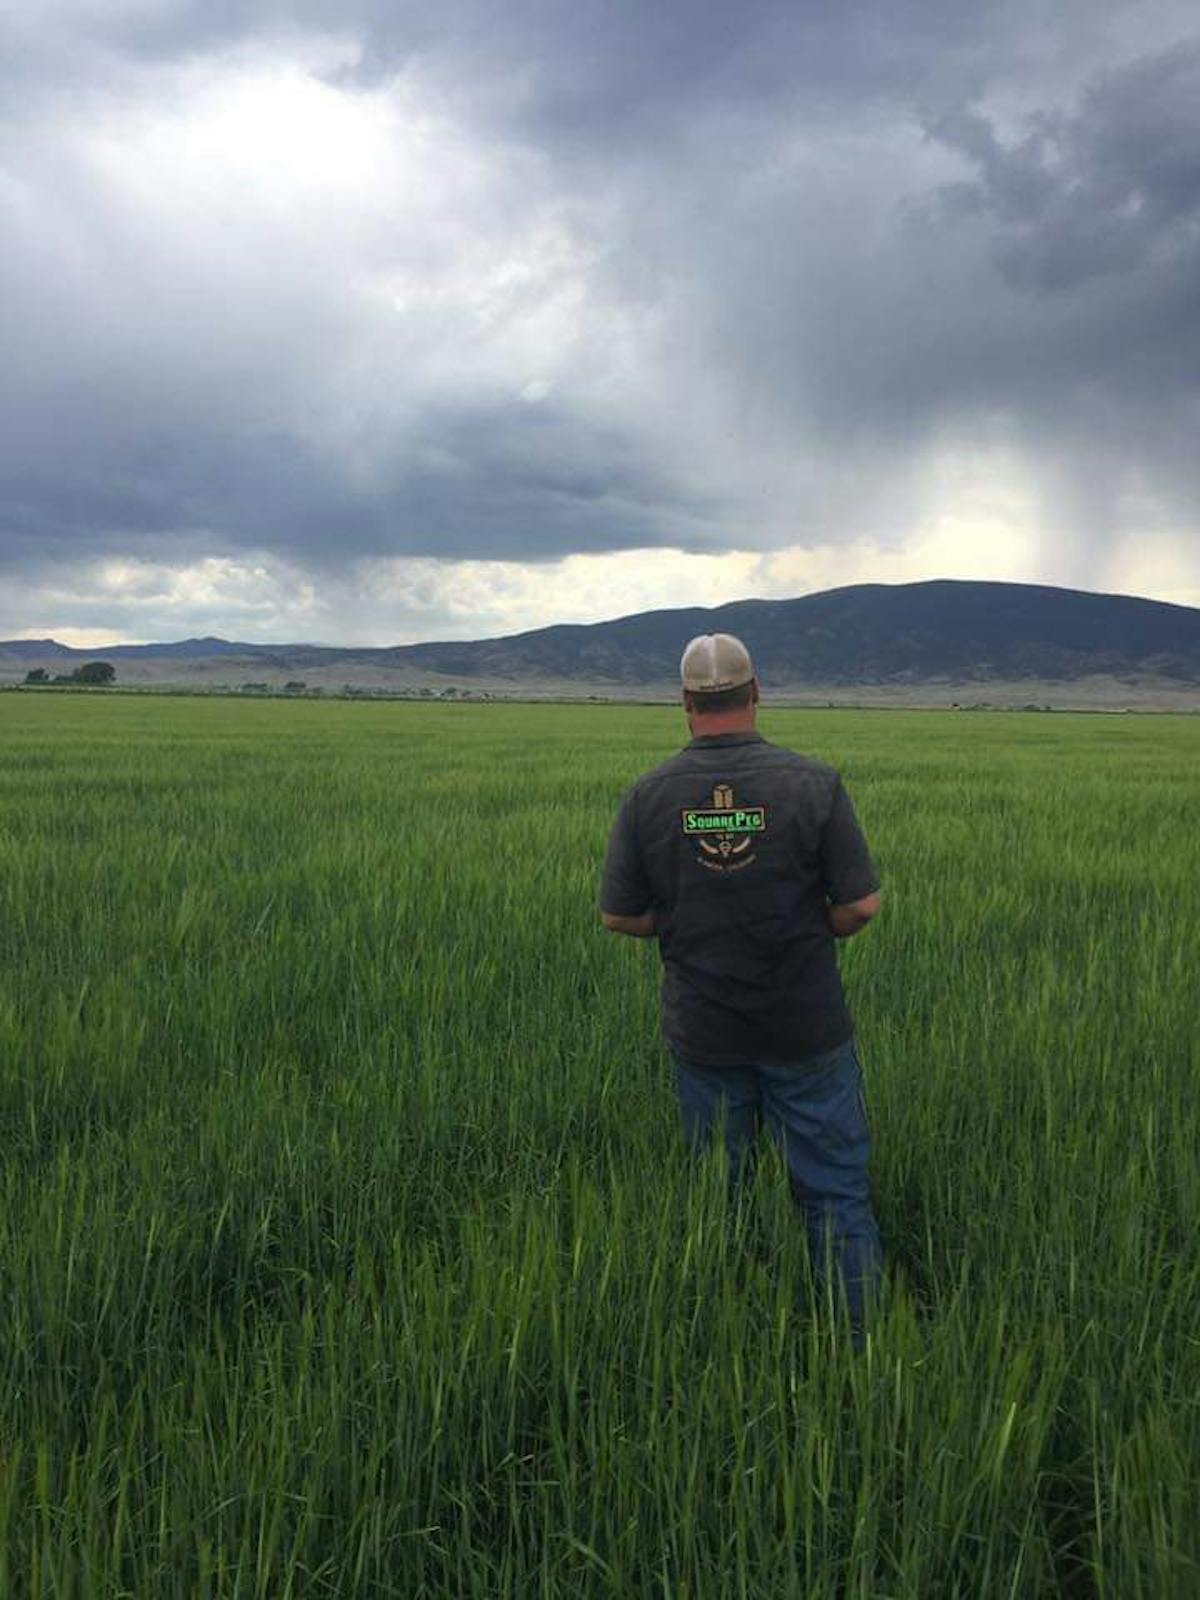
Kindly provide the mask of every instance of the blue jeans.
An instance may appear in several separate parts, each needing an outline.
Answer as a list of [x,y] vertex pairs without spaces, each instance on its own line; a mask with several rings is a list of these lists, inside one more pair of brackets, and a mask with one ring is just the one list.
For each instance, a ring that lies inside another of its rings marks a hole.
[[884,1254],[871,1201],[868,1169],[870,1137],[860,1065],[853,1039],[838,1047],[785,1066],[748,1063],[734,1067],[706,1065],[674,1054],[684,1133],[696,1155],[707,1149],[722,1120],[734,1191],[748,1176],[755,1137],[765,1119],[785,1159],[793,1195],[806,1219],[812,1265],[819,1281],[825,1273],[827,1240],[830,1258],[839,1267],[856,1346],[861,1345],[871,1300],[879,1289]]

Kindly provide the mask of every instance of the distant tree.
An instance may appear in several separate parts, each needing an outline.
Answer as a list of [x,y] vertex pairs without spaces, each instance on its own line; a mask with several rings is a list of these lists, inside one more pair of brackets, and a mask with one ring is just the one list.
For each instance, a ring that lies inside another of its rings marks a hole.
[[291,692],[304,692],[307,684],[303,681],[288,681],[285,685],[285,690]]
[[51,678],[49,672],[44,668],[39,667],[30,670],[26,675],[24,682],[27,684],[47,684],[51,682]]
[[102,661],[93,661],[81,665],[71,676],[73,681],[86,685],[101,686],[113,684],[116,676],[115,668],[109,663]]

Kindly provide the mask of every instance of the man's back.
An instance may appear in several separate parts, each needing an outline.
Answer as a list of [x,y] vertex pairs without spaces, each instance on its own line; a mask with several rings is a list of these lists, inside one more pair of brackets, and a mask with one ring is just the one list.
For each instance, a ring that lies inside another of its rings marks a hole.
[[837,968],[834,940],[857,934],[879,912],[878,880],[854,813],[836,770],[768,743],[755,730],[760,691],[751,656],[742,640],[718,632],[696,637],[686,645],[680,665],[683,708],[694,739],[684,751],[637,781],[625,796],[610,841],[599,907],[605,928],[636,938],[658,937],[664,963],[663,1020],[674,1063],[685,1136],[699,1155],[718,1132],[729,1153],[731,1184],[740,1187],[760,1122],[767,1122],[787,1164],[793,1194],[805,1217],[811,1259],[820,1280],[832,1258],[845,1288],[854,1346],[863,1348],[868,1305],[881,1280],[883,1251],[869,1191],[870,1134],[861,1067]]
[[769,743],[752,730],[698,737],[676,756],[640,778],[626,795],[610,844],[602,893],[604,910],[630,916],[651,908],[664,964],[663,1027],[672,1049],[713,1063],[788,1062],[835,1047],[851,1037],[852,1025],[840,982],[827,905],[858,901],[874,893],[879,882],[848,797],[834,768]]

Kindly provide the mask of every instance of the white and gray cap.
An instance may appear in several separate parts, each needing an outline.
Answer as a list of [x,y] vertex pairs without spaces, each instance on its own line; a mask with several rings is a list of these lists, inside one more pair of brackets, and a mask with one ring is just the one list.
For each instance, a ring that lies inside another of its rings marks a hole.
[[683,652],[680,665],[681,679],[684,690],[700,693],[714,693],[739,687],[750,682],[756,674],[749,651],[739,639],[729,634],[717,633],[697,636],[690,641]]

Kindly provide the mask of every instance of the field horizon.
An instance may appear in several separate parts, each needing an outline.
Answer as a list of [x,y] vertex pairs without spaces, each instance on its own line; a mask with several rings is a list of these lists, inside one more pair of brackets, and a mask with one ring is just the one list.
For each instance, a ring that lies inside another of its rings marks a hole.
[[[929,682],[918,684],[763,684],[764,705],[769,709],[809,710],[986,711],[1007,712],[1200,714],[1200,688],[1153,677],[1120,678],[1103,674],[1069,681],[1018,680]],[[372,670],[319,668],[305,673],[303,682],[310,697],[334,699],[491,700],[513,705],[576,704],[679,707],[679,685],[669,681],[621,688],[610,683],[551,679],[518,687],[504,678],[462,679],[404,668],[382,677]],[[283,696],[292,674],[278,671],[259,677],[231,676],[220,662],[189,663],[184,674],[164,664],[124,664],[116,685],[104,688],[64,685],[26,686],[17,672],[0,670],[0,693],[114,695],[144,693],[249,698],[246,683],[258,683],[256,693]]]

